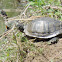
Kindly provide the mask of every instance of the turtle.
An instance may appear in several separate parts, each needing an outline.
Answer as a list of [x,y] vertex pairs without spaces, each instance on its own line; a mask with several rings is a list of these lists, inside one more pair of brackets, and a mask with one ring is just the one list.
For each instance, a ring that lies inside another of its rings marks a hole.
[[[7,29],[12,28],[13,25],[16,24],[16,27],[21,31],[25,33],[25,35],[36,38],[43,39],[50,39],[49,42],[53,43],[57,41],[59,37],[57,36],[61,34],[62,34],[62,21],[60,21],[50,17],[41,17],[36,19],[35,19],[25,24],[23,23],[19,23],[18,20],[14,21],[16,20],[12,21],[9,21],[5,23],[7,25]],[[2,14],[4,13],[5,15],[5,12],[4,12],[0,14],[4,15]]]
[[[42,39],[51,39],[48,41],[52,43],[57,42],[58,38],[59,38],[58,35],[62,34],[62,22],[58,20],[54,19],[56,18],[46,17],[41,17],[39,18],[38,18],[27,23],[27,25],[26,23],[24,26],[22,22],[19,26],[20,30],[22,30],[25,34],[26,35],[30,37],[32,37]],[[23,31],[22,29],[23,27]]]

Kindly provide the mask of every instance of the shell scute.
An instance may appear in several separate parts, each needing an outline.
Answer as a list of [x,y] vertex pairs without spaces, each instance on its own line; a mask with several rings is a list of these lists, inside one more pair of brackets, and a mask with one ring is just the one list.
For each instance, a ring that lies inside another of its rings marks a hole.
[[25,27],[24,31],[26,35],[39,38],[50,38],[55,36],[59,34],[60,34],[60,30],[62,29],[62,22],[49,17],[41,17],[43,18],[39,18],[32,21],[28,23]]

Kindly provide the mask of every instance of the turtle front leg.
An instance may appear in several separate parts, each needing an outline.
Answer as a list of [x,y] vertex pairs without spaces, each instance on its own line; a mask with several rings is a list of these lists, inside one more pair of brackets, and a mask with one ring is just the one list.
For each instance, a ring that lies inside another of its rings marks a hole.
[[55,37],[51,39],[48,41],[48,44],[54,44],[58,42],[59,38],[57,37]]

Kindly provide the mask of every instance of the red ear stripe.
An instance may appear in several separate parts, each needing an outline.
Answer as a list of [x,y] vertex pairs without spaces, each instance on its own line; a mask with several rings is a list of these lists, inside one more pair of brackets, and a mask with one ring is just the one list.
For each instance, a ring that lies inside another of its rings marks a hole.
[[9,30],[10,29],[6,24],[6,29]]
[[7,26],[6,24],[6,28],[7,30]]

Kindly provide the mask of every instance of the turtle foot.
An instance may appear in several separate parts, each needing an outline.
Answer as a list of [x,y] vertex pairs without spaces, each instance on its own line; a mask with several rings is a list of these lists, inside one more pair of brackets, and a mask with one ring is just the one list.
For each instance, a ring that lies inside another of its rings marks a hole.
[[58,42],[58,37],[55,37],[51,39],[48,41],[48,44],[54,44]]

